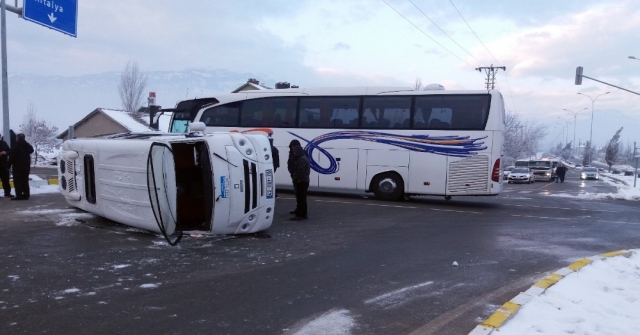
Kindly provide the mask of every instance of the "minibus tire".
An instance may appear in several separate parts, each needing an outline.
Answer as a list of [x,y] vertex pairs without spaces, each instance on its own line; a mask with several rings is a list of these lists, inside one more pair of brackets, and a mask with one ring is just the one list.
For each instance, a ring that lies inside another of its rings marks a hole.
[[375,195],[380,199],[384,200],[395,201],[403,199],[404,195],[404,183],[401,177],[396,173],[387,172],[377,175],[372,181],[372,190]]

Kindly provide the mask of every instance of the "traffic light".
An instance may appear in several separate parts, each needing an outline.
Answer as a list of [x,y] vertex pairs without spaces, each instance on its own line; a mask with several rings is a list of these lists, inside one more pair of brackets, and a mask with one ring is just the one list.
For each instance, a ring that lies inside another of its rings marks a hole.
[[576,69],[575,85],[581,85],[582,83],[582,81],[583,67],[579,66]]

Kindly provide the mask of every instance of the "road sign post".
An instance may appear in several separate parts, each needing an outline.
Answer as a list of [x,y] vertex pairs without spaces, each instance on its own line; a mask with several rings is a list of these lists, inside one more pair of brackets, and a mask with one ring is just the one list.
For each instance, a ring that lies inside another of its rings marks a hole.
[[24,0],[23,7],[23,17],[27,20],[74,37],[77,37],[77,0],[57,0],[53,1],[31,0]]

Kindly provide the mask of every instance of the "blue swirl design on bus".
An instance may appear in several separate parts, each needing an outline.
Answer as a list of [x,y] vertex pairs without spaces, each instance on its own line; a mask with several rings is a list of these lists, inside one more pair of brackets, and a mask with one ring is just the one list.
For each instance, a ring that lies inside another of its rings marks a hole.
[[[335,158],[326,150],[319,145],[322,143],[335,140],[346,139],[367,141],[381,143],[403,148],[413,151],[460,157],[468,157],[475,156],[480,151],[487,149],[483,140],[488,136],[472,139],[468,136],[442,136],[432,137],[428,135],[412,135],[406,136],[379,132],[365,131],[341,131],[329,133],[317,137],[312,140],[308,140],[299,135],[289,131],[289,133],[307,143],[304,149],[310,161],[311,168],[315,171],[322,174],[333,174],[339,170],[339,165]],[[312,155],[314,150],[318,150],[328,159],[330,163],[328,167],[322,167],[314,160]]]

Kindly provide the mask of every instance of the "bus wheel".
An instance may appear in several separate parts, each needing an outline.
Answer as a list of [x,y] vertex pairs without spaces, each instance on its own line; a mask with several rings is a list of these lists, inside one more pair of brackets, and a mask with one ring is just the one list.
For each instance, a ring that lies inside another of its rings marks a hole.
[[375,177],[372,182],[372,190],[375,195],[379,198],[385,200],[399,200],[403,198],[404,192],[404,186],[403,181],[401,177],[395,173],[384,173]]

